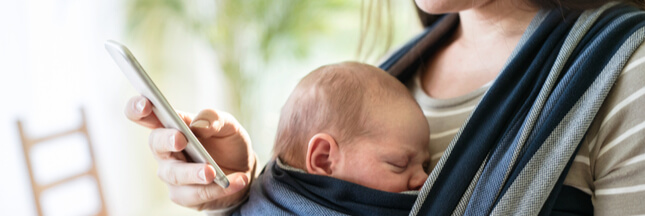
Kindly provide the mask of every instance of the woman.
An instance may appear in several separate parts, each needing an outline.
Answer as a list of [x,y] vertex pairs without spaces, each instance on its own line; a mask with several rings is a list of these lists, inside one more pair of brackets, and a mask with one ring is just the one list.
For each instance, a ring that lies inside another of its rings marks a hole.
[[[605,1],[527,0],[416,0],[417,6],[425,12],[433,14],[458,13],[444,16],[421,16],[428,30],[396,53],[381,66],[408,85],[425,112],[432,129],[431,142],[434,168],[413,209],[414,214],[508,214],[520,211],[525,214],[551,213],[565,211],[583,214],[644,214],[645,206],[641,204],[645,194],[645,116],[641,111],[645,106],[645,81],[643,12]],[[212,169],[200,164],[187,163],[179,152],[186,146],[185,141],[177,131],[168,129],[154,129],[149,142],[160,164],[159,177],[169,185],[172,200],[178,204],[199,209],[220,209],[233,206],[245,197],[255,169],[255,161],[247,134],[229,114],[205,109],[193,119],[185,118],[216,160],[227,172],[232,183],[225,191],[211,183],[214,176]],[[131,120],[151,128],[161,127],[151,111],[150,102],[140,97],[133,97],[126,107],[126,114]],[[642,6],[642,0],[625,1]]]

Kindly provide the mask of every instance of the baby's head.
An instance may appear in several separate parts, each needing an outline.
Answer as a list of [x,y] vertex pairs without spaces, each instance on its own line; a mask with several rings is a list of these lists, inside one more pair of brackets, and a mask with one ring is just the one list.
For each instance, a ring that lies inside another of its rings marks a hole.
[[428,147],[429,137],[429,127],[420,108],[403,84],[381,69],[365,64],[350,62],[336,64],[320,67],[303,78],[292,93],[282,109],[274,151],[274,155],[284,163],[294,167],[303,169],[312,174],[324,175],[344,180],[375,189],[391,192],[398,192],[410,190],[418,190],[423,184],[427,177],[426,171],[430,158]]

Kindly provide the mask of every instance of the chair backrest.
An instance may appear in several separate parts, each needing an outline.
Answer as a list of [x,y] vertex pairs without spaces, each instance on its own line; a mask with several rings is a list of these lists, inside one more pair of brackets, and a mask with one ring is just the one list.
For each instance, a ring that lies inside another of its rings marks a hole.
[[[107,215],[107,212],[99,179],[94,157],[91,140],[87,128],[87,119],[83,108],[80,109],[81,119],[81,123],[80,127],[66,131],[61,132],[40,137],[30,137],[28,133],[26,133],[22,123],[19,119],[17,122],[17,126],[20,134],[24,155],[29,173],[35,204],[38,215],[43,215],[41,201],[41,195],[46,190],[67,182],[75,180],[82,177],[89,177],[95,180],[100,202],[99,210],[97,215]],[[77,134],[84,136],[86,138],[90,157],[91,165],[89,170],[69,176],[53,182],[45,184],[39,184],[35,179],[34,171],[32,161],[30,154],[32,148],[43,142]]]

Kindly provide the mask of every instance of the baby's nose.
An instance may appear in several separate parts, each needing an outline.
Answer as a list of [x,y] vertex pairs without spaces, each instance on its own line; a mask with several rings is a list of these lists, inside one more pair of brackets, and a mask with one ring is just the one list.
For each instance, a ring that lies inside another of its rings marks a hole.
[[428,177],[428,176],[423,169],[418,170],[420,171],[415,172],[411,178],[410,177],[408,188],[410,190],[420,190],[423,185]]

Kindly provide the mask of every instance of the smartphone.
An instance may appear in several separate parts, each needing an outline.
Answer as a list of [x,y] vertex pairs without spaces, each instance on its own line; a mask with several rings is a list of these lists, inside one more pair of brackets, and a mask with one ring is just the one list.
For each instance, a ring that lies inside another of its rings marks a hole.
[[167,128],[177,129],[183,133],[188,142],[187,146],[184,150],[187,154],[194,162],[203,163],[208,163],[215,169],[216,175],[214,182],[224,188],[229,187],[229,181],[224,173],[185,123],[179,116],[169,103],[126,46],[114,41],[108,40],[105,44],[105,48],[117,64],[123,73],[138,92],[148,99],[153,105],[152,109],[154,113],[163,125]]

